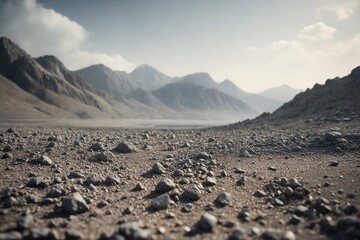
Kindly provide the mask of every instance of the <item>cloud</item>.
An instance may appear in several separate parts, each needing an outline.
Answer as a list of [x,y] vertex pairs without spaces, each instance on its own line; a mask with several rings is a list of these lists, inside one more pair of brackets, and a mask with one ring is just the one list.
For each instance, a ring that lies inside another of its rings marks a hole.
[[333,4],[329,4],[317,9],[316,11],[317,17],[320,17],[328,13],[335,14],[338,20],[345,20],[350,18],[354,13],[356,8],[360,6],[360,1],[358,0],[338,0]]
[[0,34],[9,38],[15,42],[33,56],[38,56],[51,54],[56,56],[63,61],[66,66],[73,70],[78,69],[93,64],[103,63],[113,69],[118,70],[130,70],[133,66],[120,55],[109,55],[85,50],[84,45],[88,42],[89,34],[82,26],[53,10],[45,8],[34,0],[11,0],[0,3]]
[[[360,33],[356,33],[350,38],[339,41],[335,41],[331,38],[336,29],[318,23],[301,29],[297,36],[289,40],[278,40],[261,47],[250,47],[248,49],[251,54],[243,67],[242,76],[247,78],[251,82],[255,82],[262,78],[261,84],[258,84],[257,88],[265,88],[286,83],[287,84],[297,88],[303,88],[310,87],[316,82],[320,83],[325,82],[326,79],[349,74],[351,70],[360,64]],[[320,39],[329,41],[308,41],[311,40],[320,40]],[[322,31],[325,29],[329,31]]]
[[336,32],[337,31],[335,28],[328,26],[322,22],[319,22],[312,25],[307,26],[302,29],[298,35],[298,37],[304,39],[312,41],[318,41],[331,39]]

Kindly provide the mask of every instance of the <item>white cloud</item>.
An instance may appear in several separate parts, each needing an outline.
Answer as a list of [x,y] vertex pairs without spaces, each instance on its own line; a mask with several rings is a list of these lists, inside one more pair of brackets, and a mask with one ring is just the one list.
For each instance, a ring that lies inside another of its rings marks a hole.
[[[310,87],[317,82],[322,84],[326,79],[349,74],[352,69],[360,64],[360,33],[354,34],[351,38],[336,42],[331,38],[331,34],[327,35],[322,32],[320,35],[316,27],[305,27],[300,32],[297,38],[290,40],[281,40],[270,43],[262,47],[251,47],[248,49],[251,54],[246,64],[239,77],[248,79],[248,84],[255,82],[262,79],[256,87],[257,89],[261,88],[265,89],[275,85],[280,85],[285,83],[296,88],[305,88]],[[329,39],[329,41],[308,41],[310,40]],[[329,28],[321,26],[322,30]],[[246,86],[247,82],[239,85]],[[320,25],[315,23],[313,26]]]
[[302,29],[298,35],[298,37],[304,39],[312,41],[316,41],[325,40],[331,39],[336,32],[337,30],[334,28],[327,25],[322,22],[319,22],[312,25],[307,26]]
[[338,20],[345,20],[350,18],[354,13],[356,8],[360,6],[360,1],[358,0],[338,0],[333,4],[329,4],[317,9],[316,12],[318,17],[320,17],[324,15],[325,14],[330,13],[335,14]]
[[103,63],[113,69],[118,70],[130,70],[132,65],[119,55],[110,55],[84,50],[83,47],[88,40],[89,34],[82,26],[53,10],[45,8],[34,0],[14,0],[5,2],[0,10],[0,31],[1,35],[8,37],[15,42],[33,56],[38,56],[50,54],[57,56],[63,61],[66,66],[73,70],[93,64]]

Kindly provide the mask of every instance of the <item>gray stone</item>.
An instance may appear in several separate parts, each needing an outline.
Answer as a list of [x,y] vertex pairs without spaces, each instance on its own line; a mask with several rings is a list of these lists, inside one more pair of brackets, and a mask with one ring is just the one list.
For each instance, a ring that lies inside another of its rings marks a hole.
[[34,224],[34,220],[32,215],[27,215],[20,217],[20,218],[17,222],[17,228],[21,230],[27,229],[31,228]]
[[210,155],[206,152],[198,152],[196,156],[197,159],[209,159],[210,157]]
[[152,171],[158,174],[164,174],[166,171],[162,164],[157,162],[157,163],[154,164],[152,168]]
[[212,177],[208,177],[204,183],[205,186],[215,186],[217,183],[216,178]]
[[258,191],[254,191],[256,192],[252,195],[259,198],[267,196],[267,195],[264,191],[260,190],[256,190]]
[[227,192],[221,192],[217,197],[215,201],[217,201],[215,202],[221,206],[225,206],[230,204],[231,202],[231,194]]
[[125,141],[120,143],[119,143],[115,149],[113,150],[119,153],[127,153],[136,152],[137,150],[137,148],[130,142]]
[[192,211],[194,208],[193,204],[191,203],[185,203],[183,206],[182,210],[185,212],[192,212]]
[[239,156],[242,157],[250,157],[250,153],[246,150],[241,150]]
[[216,226],[218,221],[216,217],[208,213],[203,213],[200,218],[198,225],[201,230],[205,232],[213,232]]
[[105,152],[101,152],[96,154],[90,158],[91,161],[98,162],[106,162],[110,161],[115,158],[114,154],[112,152],[108,151],[103,151]]
[[162,180],[156,185],[155,190],[156,191],[160,193],[168,192],[169,191],[175,189],[176,185],[175,184],[171,179],[167,178]]
[[36,159],[33,159],[29,162],[32,164],[38,164],[40,165],[49,166],[53,164],[53,162],[49,157],[45,155],[41,155],[40,157]]
[[0,233],[0,240],[19,240],[23,239],[22,236],[22,234],[16,231],[10,231],[12,232],[8,232]]
[[65,240],[73,240],[84,239],[84,236],[80,231],[71,229],[67,229],[66,231],[65,229]]
[[28,187],[35,188],[43,188],[47,187],[48,184],[47,183],[43,178],[39,177],[33,177],[28,180],[30,181],[28,181],[26,186]]
[[76,192],[73,193],[63,198],[62,199],[62,207],[64,211],[68,214],[73,215],[71,214],[76,214],[85,212],[89,210],[89,207],[84,199],[81,195],[80,193]]
[[65,190],[64,189],[61,185],[54,185],[51,189],[47,194],[46,197],[51,198],[56,198],[61,196],[65,194]]
[[339,164],[339,162],[335,160],[331,162],[330,162],[329,166],[334,167],[338,166]]
[[93,144],[89,147],[90,150],[95,151],[104,151],[105,149],[102,143],[97,142]]
[[201,195],[201,190],[195,185],[193,185],[189,187],[184,191],[183,196],[186,199],[191,201],[195,201],[200,199]]
[[54,239],[59,239],[59,234],[54,230],[53,232],[50,228],[44,227],[39,227],[37,228],[33,228],[30,230],[28,239],[33,240]]
[[105,181],[105,184],[109,185],[113,185],[120,184],[120,182],[121,182],[119,177],[112,175],[110,176],[108,176]]
[[167,208],[170,204],[171,200],[169,195],[167,194],[163,194],[153,199],[153,201],[151,203],[151,207],[155,210],[163,210]]
[[96,186],[100,185],[104,183],[104,179],[101,175],[97,174],[93,174],[89,176],[84,183],[87,185],[88,185],[92,184]]
[[236,227],[228,238],[228,240],[246,240],[247,238],[246,231],[243,229],[239,227]]
[[149,238],[149,234],[148,230],[143,230],[145,229],[140,228],[139,224],[135,222],[128,222],[130,223],[125,223],[120,226],[118,231],[118,235],[119,234],[125,237],[126,240],[146,240]]

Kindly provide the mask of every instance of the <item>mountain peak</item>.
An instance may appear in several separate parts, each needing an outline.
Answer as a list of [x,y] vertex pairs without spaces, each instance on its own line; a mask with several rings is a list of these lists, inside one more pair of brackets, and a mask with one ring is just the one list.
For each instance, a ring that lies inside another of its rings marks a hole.
[[13,42],[9,39],[6,37],[1,37],[0,40],[0,61],[1,59],[0,73],[1,73],[6,69],[8,65],[19,59],[23,57],[29,57],[29,56],[26,52]]
[[145,64],[144,64],[137,66],[130,74],[134,75],[138,74],[155,73],[159,73],[159,71],[153,67],[149,65]]

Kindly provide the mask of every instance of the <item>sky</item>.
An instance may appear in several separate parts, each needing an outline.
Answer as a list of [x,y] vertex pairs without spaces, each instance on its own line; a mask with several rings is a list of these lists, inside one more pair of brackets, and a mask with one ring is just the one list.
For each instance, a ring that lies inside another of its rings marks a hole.
[[131,71],[138,65],[147,64],[170,76],[180,76],[197,72],[208,72],[218,83],[228,78],[245,91],[257,92],[284,84],[299,89],[311,88],[315,83],[323,83],[328,79],[349,74],[352,69],[360,65],[360,0],[242,0],[183,0],[179,1],[159,0],[106,0],[102,1],[90,0],[1,0],[0,5],[0,35],[10,38],[34,57],[45,55],[55,55],[72,71],[94,64],[102,63],[115,70]]

